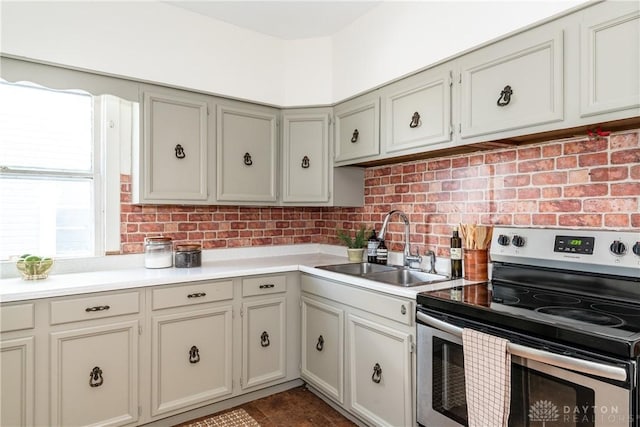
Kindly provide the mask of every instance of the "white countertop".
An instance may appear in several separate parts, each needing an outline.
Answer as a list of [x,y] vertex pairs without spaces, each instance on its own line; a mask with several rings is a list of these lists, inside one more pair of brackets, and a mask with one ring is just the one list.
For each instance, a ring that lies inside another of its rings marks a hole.
[[[369,289],[412,299],[420,292],[464,285],[465,281],[461,279],[423,286],[405,287],[390,285],[361,278],[314,268],[321,265],[340,264],[348,262],[347,257],[335,255],[337,250],[316,245],[309,245],[303,249],[297,248],[289,253],[285,250],[274,251],[280,255],[268,256],[263,252],[251,251],[227,251],[228,258],[221,251],[212,256],[203,255],[202,267],[192,268],[175,268],[149,269],[139,266],[60,274],[51,274],[46,280],[26,281],[19,278],[0,279],[0,302],[8,302],[126,289],[208,280],[257,275],[299,271]],[[300,253],[301,249],[308,252]]]

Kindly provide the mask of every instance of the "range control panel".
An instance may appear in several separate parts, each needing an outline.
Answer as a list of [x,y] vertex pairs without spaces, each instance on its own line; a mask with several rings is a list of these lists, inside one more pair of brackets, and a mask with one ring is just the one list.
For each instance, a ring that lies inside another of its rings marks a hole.
[[581,271],[628,276],[640,278],[640,232],[626,231],[523,228],[511,227],[494,227],[490,252],[492,260],[518,264],[543,266]]
[[573,253],[592,255],[594,250],[594,237],[562,236],[556,236],[555,239],[554,252]]

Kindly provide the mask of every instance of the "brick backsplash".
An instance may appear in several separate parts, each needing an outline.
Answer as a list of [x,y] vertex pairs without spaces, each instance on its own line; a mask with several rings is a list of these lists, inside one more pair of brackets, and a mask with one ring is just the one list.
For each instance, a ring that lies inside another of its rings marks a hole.
[[[365,205],[361,208],[328,208],[132,205],[130,176],[122,174],[121,193],[121,251],[126,254],[143,252],[143,241],[146,236],[164,234],[179,242],[194,242],[202,244],[203,248],[222,248],[309,243],[336,243],[335,228],[353,229],[362,223],[379,229],[386,212],[398,208],[407,214],[411,223],[411,244],[422,252],[432,248],[440,256],[448,257],[449,238],[454,225],[465,223],[543,227],[568,227],[640,230],[640,129],[595,139],[581,138],[557,140],[536,144],[367,168],[365,174]],[[404,227],[397,219],[390,224],[386,240],[391,250],[400,251]]]

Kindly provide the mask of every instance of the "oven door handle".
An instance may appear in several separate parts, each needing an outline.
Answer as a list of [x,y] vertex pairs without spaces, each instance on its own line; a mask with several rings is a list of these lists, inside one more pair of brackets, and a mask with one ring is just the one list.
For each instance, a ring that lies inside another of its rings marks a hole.
[[[536,349],[513,343],[509,343],[506,350],[513,355],[518,356],[524,359],[530,359],[557,367],[614,380],[626,382],[628,378],[626,369],[619,367],[584,360]],[[462,339],[462,331],[463,329],[427,315],[418,311],[415,315],[419,321],[427,325]]]

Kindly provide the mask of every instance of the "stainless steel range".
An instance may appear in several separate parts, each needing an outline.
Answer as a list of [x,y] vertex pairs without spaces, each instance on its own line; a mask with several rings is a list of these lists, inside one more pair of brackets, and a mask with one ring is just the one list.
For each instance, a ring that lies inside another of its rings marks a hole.
[[417,296],[418,350],[418,421],[421,425],[438,427],[468,425],[464,381],[464,365],[461,335],[463,328],[470,328],[508,339],[512,361],[510,426],[639,426],[640,386],[640,232],[592,231],[496,227],[494,231],[490,254],[493,265],[491,281],[447,290],[421,293]]

